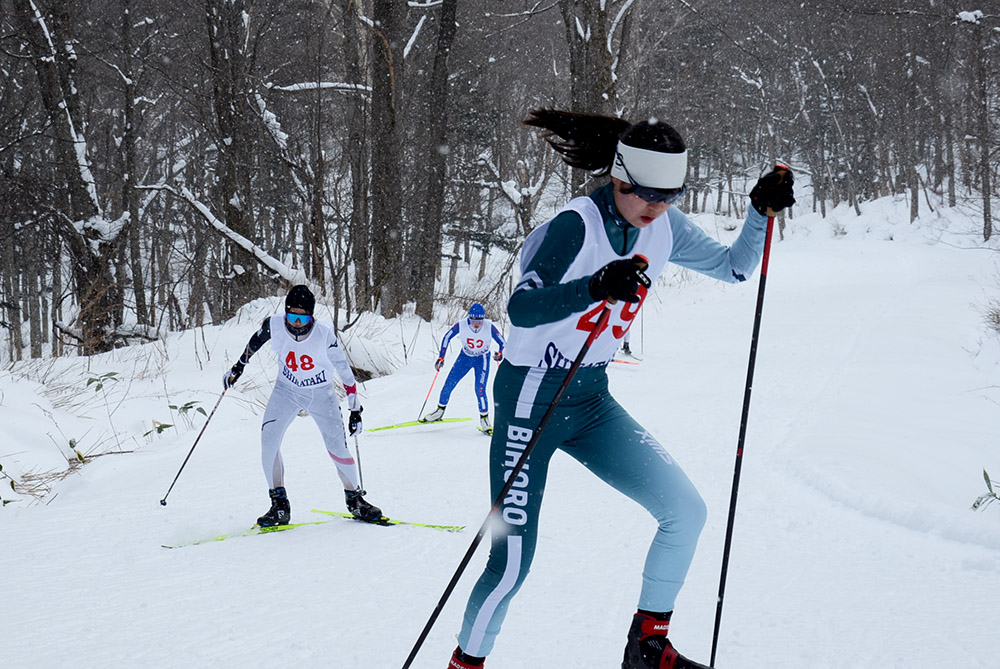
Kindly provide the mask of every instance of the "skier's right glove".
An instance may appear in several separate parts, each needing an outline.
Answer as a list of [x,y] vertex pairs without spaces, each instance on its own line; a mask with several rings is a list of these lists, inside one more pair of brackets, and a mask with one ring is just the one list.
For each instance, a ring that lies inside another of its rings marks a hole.
[[438,357],[434,364],[436,371],[439,371],[443,368],[444,364],[444,358],[442,357]]
[[224,390],[227,390],[235,385],[236,382],[242,374],[245,366],[241,361],[237,361],[230,370],[224,373],[223,380]]
[[636,255],[631,258],[612,261],[593,274],[588,285],[590,295],[593,299],[598,301],[610,298],[614,301],[621,300],[631,303],[637,303],[640,299],[637,293],[640,284],[648,289],[652,283],[643,271],[648,267],[648,263],[640,256]]
[[765,216],[769,215],[768,210],[775,213],[792,206],[795,202],[793,191],[794,178],[790,169],[784,165],[776,165],[771,171],[760,178],[750,193],[751,204],[757,212]]

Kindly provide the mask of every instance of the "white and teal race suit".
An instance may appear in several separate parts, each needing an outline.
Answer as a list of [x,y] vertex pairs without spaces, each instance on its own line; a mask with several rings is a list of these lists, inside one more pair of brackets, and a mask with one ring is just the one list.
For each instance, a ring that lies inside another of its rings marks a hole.
[[[587,285],[593,273],[608,262],[641,254],[649,261],[648,275],[654,282],[668,261],[727,282],[742,282],[758,266],[764,246],[767,219],[751,208],[738,239],[730,248],[710,238],[674,206],[644,229],[635,228],[619,216],[613,200],[613,186],[609,184],[570,202],[559,214],[528,235],[521,253],[521,278],[507,305],[511,327],[505,358],[498,371],[494,387],[495,423],[490,455],[491,500],[495,498],[545,412],[605,304],[591,298]],[[638,608],[656,612],[671,611],[690,565],[707,510],[696,489],[669,453],[617,403],[608,391],[607,367],[642,303],[613,305],[608,327],[597,337],[499,511],[487,566],[471,593],[458,641],[463,652],[474,657],[490,653],[510,602],[527,575],[536,544],[540,509],[550,457],[559,448],[613,487],[642,505],[659,522],[644,567]],[[640,287],[639,296],[644,301],[647,291]]]

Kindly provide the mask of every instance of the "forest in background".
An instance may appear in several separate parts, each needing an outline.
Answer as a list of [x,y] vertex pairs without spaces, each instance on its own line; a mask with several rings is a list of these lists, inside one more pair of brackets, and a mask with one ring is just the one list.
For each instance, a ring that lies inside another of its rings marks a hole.
[[393,317],[410,307],[425,320],[453,292],[457,267],[481,267],[489,253],[513,254],[526,234],[549,214],[543,199],[585,192],[595,184],[568,170],[520,119],[536,106],[667,121],[685,136],[691,155],[685,210],[744,215],[746,186],[777,158],[786,159],[812,188],[799,192],[797,208],[820,212],[892,195],[908,198],[911,221],[931,207],[964,205],[982,212],[984,241],[992,236],[998,162],[1000,2],[965,7],[939,0],[753,3],[745,0],[175,0],[0,0],[0,341],[0,359],[97,353],[169,331],[225,321],[244,303],[303,279],[322,293],[343,329],[364,311]]

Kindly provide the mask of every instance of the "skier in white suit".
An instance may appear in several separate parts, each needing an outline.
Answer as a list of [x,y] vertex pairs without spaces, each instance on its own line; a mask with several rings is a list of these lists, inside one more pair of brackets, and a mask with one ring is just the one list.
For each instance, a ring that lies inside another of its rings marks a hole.
[[284,470],[280,449],[284,433],[300,410],[308,412],[320,429],[329,455],[334,462],[344,487],[347,507],[356,519],[374,523],[382,518],[381,510],[367,502],[360,487],[358,467],[347,446],[345,431],[332,373],[335,369],[344,386],[350,415],[348,425],[351,436],[362,431],[361,407],[356,390],[356,380],[332,324],[314,319],[315,297],[304,284],[292,287],[285,300],[285,313],[269,316],[251,338],[239,360],[223,376],[225,389],[232,387],[242,374],[252,355],[268,341],[279,359],[279,372],[265,411],[261,431],[261,451],[264,473],[268,484],[271,508],[256,521],[262,528],[290,523],[290,507],[284,484]]

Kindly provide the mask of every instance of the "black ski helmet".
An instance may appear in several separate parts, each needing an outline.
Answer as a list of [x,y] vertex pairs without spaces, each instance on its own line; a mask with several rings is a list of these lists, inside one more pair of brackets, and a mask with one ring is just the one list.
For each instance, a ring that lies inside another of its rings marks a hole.
[[315,305],[315,297],[306,285],[299,284],[293,287],[289,292],[285,300],[285,312],[287,313],[293,308],[300,308],[310,315],[314,315]]

